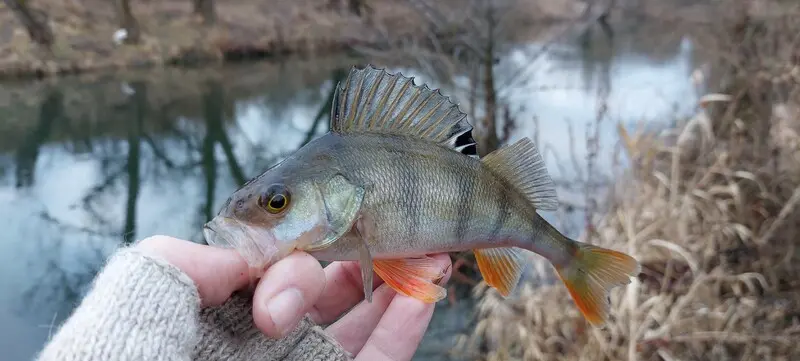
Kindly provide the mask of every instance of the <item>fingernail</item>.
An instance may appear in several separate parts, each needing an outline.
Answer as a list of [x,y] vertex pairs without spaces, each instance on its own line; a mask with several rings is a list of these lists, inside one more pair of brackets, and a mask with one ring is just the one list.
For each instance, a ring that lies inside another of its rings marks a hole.
[[281,337],[288,333],[304,308],[304,300],[300,291],[295,288],[290,288],[281,292],[276,296],[269,300],[267,305],[267,309],[273,322],[280,333]]

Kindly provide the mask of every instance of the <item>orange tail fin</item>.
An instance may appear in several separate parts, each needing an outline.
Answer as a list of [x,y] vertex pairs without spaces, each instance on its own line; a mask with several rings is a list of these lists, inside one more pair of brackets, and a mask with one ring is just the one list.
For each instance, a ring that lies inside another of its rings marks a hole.
[[592,325],[600,327],[607,321],[609,310],[609,291],[615,287],[630,283],[630,278],[638,275],[640,271],[640,264],[632,257],[624,253],[587,244],[575,242],[578,248],[572,261],[564,267],[556,267],[557,273],[566,286],[576,305],[584,316]]

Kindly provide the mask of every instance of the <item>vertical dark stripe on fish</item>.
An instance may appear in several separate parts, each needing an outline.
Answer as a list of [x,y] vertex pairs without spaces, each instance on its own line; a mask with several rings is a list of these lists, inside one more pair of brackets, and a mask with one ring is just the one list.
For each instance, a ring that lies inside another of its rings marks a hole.
[[477,175],[467,176],[461,176],[455,174],[456,179],[458,179],[459,196],[461,197],[459,201],[458,212],[458,216],[456,226],[456,236],[458,241],[464,241],[472,216],[472,203],[477,181]]
[[498,208],[497,214],[494,220],[494,224],[490,234],[489,240],[494,242],[497,238],[497,236],[503,228],[509,215],[510,199],[509,189],[505,187],[501,187],[497,190],[499,191]]
[[407,241],[413,244],[418,241],[416,238],[419,230],[421,219],[421,213],[419,212],[420,202],[420,193],[421,189],[420,176],[414,170],[416,169],[406,154],[401,154],[398,158],[401,173],[399,181],[401,187],[406,187],[405,192],[401,191],[402,194],[406,194],[403,207],[406,219],[409,223],[406,229],[406,233]]

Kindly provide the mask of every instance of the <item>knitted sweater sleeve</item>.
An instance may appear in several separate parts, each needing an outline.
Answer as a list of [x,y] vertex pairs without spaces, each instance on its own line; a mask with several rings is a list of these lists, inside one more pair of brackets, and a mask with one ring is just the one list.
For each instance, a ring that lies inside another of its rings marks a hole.
[[222,306],[202,309],[198,292],[192,280],[177,268],[161,260],[146,255],[128,247],[116,253],[95,280],[90,291],[73,313],[64,323],[38,356],[39,361],[63,360],[102,361],[153,360],[194,360],[198,361],[265,360],[301,361],[308,360],[350,360],[351,356],[334,340],[308,318],[303,319],[298,327],[281,340],[273,340],[265,336],[254,326],[249,298],[235,295]]

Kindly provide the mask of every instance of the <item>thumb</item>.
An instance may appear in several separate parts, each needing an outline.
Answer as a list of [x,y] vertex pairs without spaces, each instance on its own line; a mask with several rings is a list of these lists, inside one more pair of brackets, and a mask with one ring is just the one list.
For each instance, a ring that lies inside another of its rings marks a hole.
[[179,269],[186,274],[194,281],[201,299],[203,307],[215,306],[220,305],[230,298],[232,293],[247,286],[250,281],[248,265],[235,250],[217,248],[167,236],[158,235],[146,238],[136,244],[135,248],[152,256],[162,258]]

